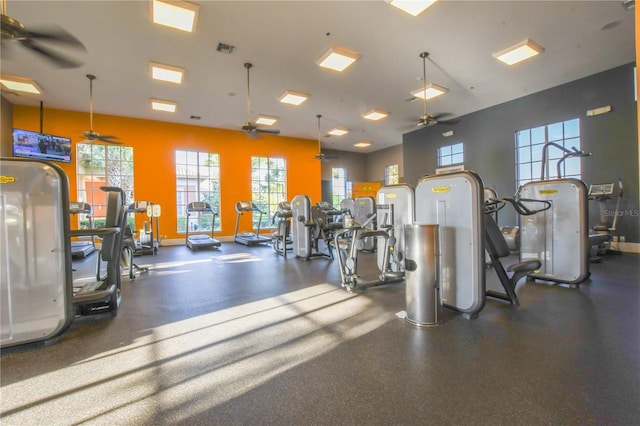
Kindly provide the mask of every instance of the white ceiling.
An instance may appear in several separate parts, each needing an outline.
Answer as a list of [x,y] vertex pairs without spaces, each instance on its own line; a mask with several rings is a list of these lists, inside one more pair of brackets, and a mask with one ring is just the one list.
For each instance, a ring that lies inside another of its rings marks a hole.
[[[44,91],[39,97],[5,95],[13,104],[38,105],[41,99],[46,107],[77,111],[89,111],[89,88],[86,73],[94,74],[94,112],[211,127],[238,129],[246,120],[246,61],[255,64],[251,72],[253,119],[257,113],[279,116],[280,135],[317,139],[317,114],[322,114],[322,133],[337,124],[351,129],[349,135],[322,139],[323,148],[354,151],[353,143],[366,138],[374,143],[369,152],[402,143],[402,134],[411,130],[422,109],[421,101],[409,102],[410,92],[421,87],[422,63],[418,53],[428,51],[433,62],[427,62],[427,81],[447,87],[449,92],[429,103],[429,113],[449,113],[456,117],[635,61],[634,10],[627,11],[619,1],[439,1],[420,16],[415,18],[381,1],[199,1],[200,10],[195,32],[190,34],[151,24],[149,1],[7,1],[7,14],[32,30],[55,23],[84,42],[88,52],[77,56],[85,63],[79,68],[57,69],[37,55],[11,42],[2,42],[1,73],[33,78]],[[510,68],[493,58],[492,54],[529,37],[546,47],[543,55]],[[332,43],[360,52],[362,58],[342,74],[322,69],[314,63]],[[179,86],[150,80],[149,61],[181,66],[187,69],[185,83]],[[286,88],[312,94],[300,108],[281,104],[276,100]],[[149,98],[178,101],[178,113],[172,114],[151,111]],[[374,107],[391,111],[389,118],[371,124],[360,115]],[[237,47],[231,55],[216,52],[218,41]],[[118,134],[116,129],[102,129],[97,119],[92,129],[103,134]],[[202,116],[200,121],[190,120],[191,115]]]

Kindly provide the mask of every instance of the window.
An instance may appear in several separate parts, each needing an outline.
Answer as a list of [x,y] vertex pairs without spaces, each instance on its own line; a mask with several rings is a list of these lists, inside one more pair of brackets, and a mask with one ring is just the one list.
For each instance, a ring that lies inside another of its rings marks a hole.
[[[78,201],[90,204],[93,210],[93,219],[95,227],[103,226],[106,214],[106,193],[99,188],[103,186],[112,186],[121,188],[125,194],[125,203],[134,202],[133,147],[78,143],[76,148],[77,152],[76,162],[77,174],[77,195]],[[89,227],[87,223],[79,223],[81,228]]]
[[216,213],[215,230],[221,230],[220,211],[220,163],[218,154],[203,152],[176,150],[175,155],[176,177],[177,223],[178,233],[185,233],[188,225],[190,231],[197,231],[210,232],[213,216],[207,213],[191,213],[188,217],[186,209],[188,204],[195,201],[208,202]]
[[346,174],[344,168],[332,168],[332,200],[331,202],[333,206],[340,206],[341,201],[346,198],[347,189],[346,180]]
[[455,144],[441,147],[438,148],[437,155],[438,167],[443,167],[458,164],[462,164],[464,161],[464,152],[463,143],[459,143]]
[[[542,155],[543,147],[546,142],[553,142],[568,149],[580,149],[580,127],[579,118],[529,129],[517,131],[515,137],[516,163],[516,188],[526,183],[541,178],[542,166]],[[549,146],[547,151],[548,165],[547,177],[552,178],[557,178],[557,164],[564,154],[561,150],[553,146]],[[580,179],[581,175],[580,157],[573,157],[565,160],[561,166],[562,177],[574,177]]]
[[393,165],[390,165],[385,167],[385,184],[387,185],[394,184],[398,184],[399,182],[399,169],[397,164]]
[[[287,200],[286,181],[286,161],[282,158],[258,157],[252,157],[252,173],[251,178],[252,202],[265,213],[262,218],[263,225],[270,226],[270,219],[277,210],[279,203]],[[253,212],[253,229],[266,227],[259,224],[260,216],[260,212]]]

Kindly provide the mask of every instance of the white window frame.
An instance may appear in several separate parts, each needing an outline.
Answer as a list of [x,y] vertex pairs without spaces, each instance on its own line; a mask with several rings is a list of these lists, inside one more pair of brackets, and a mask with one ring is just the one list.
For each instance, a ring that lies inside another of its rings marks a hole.
[[221,198],[220,187],[220,155],[215,153],[187,150],[175,150],[174,154],[176,181],[177,234],[185,234],[188,225],[190,231],[211,232],[212,214],[204,212],[194,212],[188,215],[186,209],[190,202],[200,201],[209,203],[216,213],[214,231],[221,231],[221,215],[220,202]]

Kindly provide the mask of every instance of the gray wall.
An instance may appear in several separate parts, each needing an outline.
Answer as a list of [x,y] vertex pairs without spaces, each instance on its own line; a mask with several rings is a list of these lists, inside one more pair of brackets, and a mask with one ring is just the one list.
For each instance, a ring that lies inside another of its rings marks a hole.
[[402,180],[404,170],[403,163],[403,150],[401,145],[397,145],[367,154],[366,159],[366,181],[376,181],[384,183],[386,166],[398,164],[399,168],[399,175]]
[[[464,143],[465,169],[477,172],[483,179],[485,186],[491,186],[502,196],[512,196],[515,191],[515,163],[514,136],[516,131],[580,117],[582,150],[593,152],[593,156],[581,159],[582,178],[587,185],[594,183],[617,182],[618,177],[623,177],[625,188],[621,209],[631,214],[618,219],[618,235],[624,235],[628,242],[640,242],[640,233],[638,216],[638,143],[636,102],[634,98],[634,64],[628,64],[611,70],[461,117],[459,123],[450,126],[436,125],[403,135],[404,181],[415,185],[421,176],[435,173],[437,147],[460,142]],[[612,106],[612,113],[591,117],[586,116],[586,110],[608,105]],[[501,225],[515,224],[515,215],[503,209],[500,217]],[[599,222],[598,205],[594,202],[590,202],[590,225]],[[444,138],[441,133],[448,130],[454,130],[455,136]]]

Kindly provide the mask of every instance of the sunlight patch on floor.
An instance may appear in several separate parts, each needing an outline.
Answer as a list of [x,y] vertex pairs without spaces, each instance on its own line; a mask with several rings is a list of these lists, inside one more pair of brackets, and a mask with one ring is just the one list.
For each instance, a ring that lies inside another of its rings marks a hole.
[[[172,421],[187,421],[191,416],[238,397],[283,373],[330,351],[339,345],[364,335],[393,320],[395,316],[372,304],[368,298],[348,293],[329,284],[320,284],[301,290],[160,326],[128,345],[103,352],[68,367],[6,386],[1,404],[7,422],[24,424],[25,417],[46,419],[52,423],[74,424],[88,421],[117,422],[126,417],[134,424],[170,415]],[[62,406],[74,407],[61,418],[50,417]],[[36,394],[21,392],[21,388],[39,390]]]

